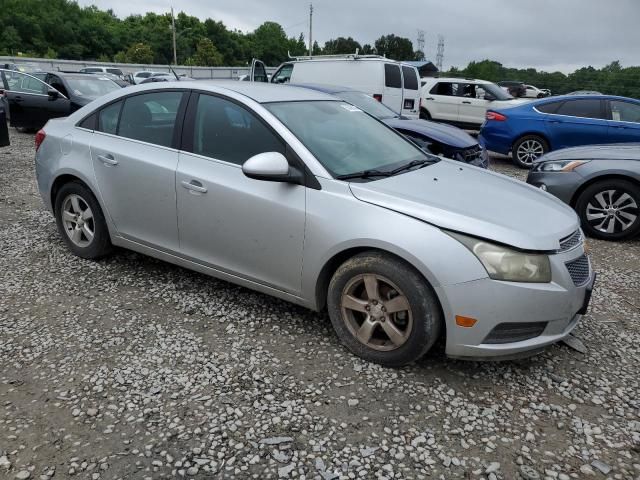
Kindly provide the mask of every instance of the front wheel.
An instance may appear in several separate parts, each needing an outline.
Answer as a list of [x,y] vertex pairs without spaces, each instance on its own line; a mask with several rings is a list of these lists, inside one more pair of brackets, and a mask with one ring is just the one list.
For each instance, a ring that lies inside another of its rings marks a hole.
[[431,121],[432,119],[431,115],[430,114],[427,109],[422,108],[420,111],[419,117],[424,120]]
[[328,294],[328,310],[334,328],[340,340],[350,351],[367,360],[391,367],[399,367],[415,361],[424,355],[438,339],[443,321],[440,306],[432,289],[417,271],[402,261],[378,252],[365,252],[348,260],[338,268],[330,282]]
[[512,158],[515,165],[521,168],[531,169],[534,161],[549,151],[549,146],[545,139],[536,135],[528,135],[519,139],[514,145],[512,151]]
[[609,179],[592,184],[581,193],[576,203],[576,210],[580,218],[584,231],[590,236],[600,239],[614,241],[632,238],[640,232],[640,187],[628,181],[621,179]]

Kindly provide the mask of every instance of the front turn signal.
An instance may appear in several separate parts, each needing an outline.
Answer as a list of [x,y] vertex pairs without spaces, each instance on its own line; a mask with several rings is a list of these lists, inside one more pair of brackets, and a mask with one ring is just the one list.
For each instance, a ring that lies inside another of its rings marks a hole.
[[477,319],[470,317],[456,315],[455,320],[456,318],[456,324],[461,327],[467,328],[471,328],[477,323]]

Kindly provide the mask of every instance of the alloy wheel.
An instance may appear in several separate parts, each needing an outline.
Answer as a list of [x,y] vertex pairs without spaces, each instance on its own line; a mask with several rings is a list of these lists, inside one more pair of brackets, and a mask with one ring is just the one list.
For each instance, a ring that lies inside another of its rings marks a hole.
[[614,234],[626,231],[630,228],[637,222],[640,211],[634,198],[627,192],[623,190],[613,189],[608,189],[595,194],[589,201],[586,208],[586,220],[594,229],[606,234]]
[[535,160],[540,157],[544,154],[544,146],[539,140],[530,139],[525,141],[519,145],[516,153],[518,160],[524,164],[532,165]]
[[372,349],[380,351],[390,351],[401,347],[410,337],[413,325],[412,311],[408,299],[395,284],[385,277],[375,274],[362,274],[351,279],[344,287],[341,298],[341,305],[342,317],[350,333],[361,343]]
[[66,196],[62,204],[62,222],[66,233],[73,244],[84,249],[92,243],[94,237],[95,227],[93,213],[87,202],[81,196],[74,194]]

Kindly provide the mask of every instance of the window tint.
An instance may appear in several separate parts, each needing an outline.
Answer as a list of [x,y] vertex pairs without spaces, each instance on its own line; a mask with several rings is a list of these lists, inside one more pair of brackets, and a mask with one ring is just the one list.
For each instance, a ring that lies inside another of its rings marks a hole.
[[151,72],[140,72],[136,74],[136,77],[145,78],[147,78],[151,76]]
[[400,69],[398,65],[390,64],[384,64],[385,74],[385,83],[386,87],[395,88],[402,88]]
[[289,83],[292,73],[293,68],[293,64],[287,64],[282,67],[274,76],[271,81],[274,83],[278,83],[280,84],[285,83]]
[[99,112],[98,117],[98,122],[97,131],[103,132],[116,135],[117,131],[118,121],[122,104],[124,102],[120,101],[104,108]]
[[142,95],[137,95],[126,98],[122,111],[117,135],[167,147],[171,146],[177,113],[183,94],[182,92],[156,92]]
[[415,69],[403,65],[402,70],[404,82],[404,87],[407,89],[418,90],[418,80],[417,75]]
[[218,97],[207,95],[200,95],[198,100],[193,137],[193,149],[194,153],[240,165],[253,156],[260,153],[276,151],[285,154],[284,143],[254,115],[244,108],[230,101]]
[[640,105],[622,101],[612,100],[610,103],[611,107],[612,119],[615,121],[631,122],[640,123]]
[[556,113],[562,115],[586,118],[592,118],[596,119],[600,118],[604,118],[602,112],[600,99],[582,99],[580,100],[573,100],[567,101],[559,107]]
[[48,81],[49,85],[50,85],[61,93],[66,97],[68,98],[69,94],[62,80],[58,76],[54,75],[50,75]]
[[115,75],[122,76],[123,74],[123,72],[119,69],[111,68],[107,68],[106,70],[107,72]]
[[7,89],[12,91],[26,93],[46,95],[47,94],[48,86],[37,78],[18,72],[3,72],[7,82]]
[[549,102],[551,103],[547,103],[540,105],[535,106],[535,108],[539,111],[543,113],[551,114],[555,114],[562,103],[563,102]]
[[95,113],[86,118],[77,125],[78,127],[85,128],[91,130],[95,130],[96,126],[96,124],[97,114]]
[[447,82],[439,82],[431,89],[430,93],[435,95],[454,96],[458,95],[459,88],[459,84],[455,83]]

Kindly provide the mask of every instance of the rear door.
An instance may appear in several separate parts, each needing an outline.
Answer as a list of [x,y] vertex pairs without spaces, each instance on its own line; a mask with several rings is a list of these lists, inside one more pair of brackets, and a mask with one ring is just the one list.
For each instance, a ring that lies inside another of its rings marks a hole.
[[257,82],[268,83],[269,81],[264,62],[254,58],[252,61],[250,73],[250,81]]
[[439,120],[449,122],[457,122],[459,118],[459,107],[462,98],[458,96],[459,88],[459,83],[443,81],[435,84],[424,97],[424,107],[428,110],[431,116],[435,120]]
[[418,72],[416,68],[404,65],[402,66],[403,88],[403,94],[402,115],[412,118],[419,118],[419,110],[420,84]]
[[384,84],[382,96],[382,103],[383,103],[396,112],[401,112],[403,104],[403,99],[402,76],[400,67],[398,64],[388,63],[384,63]]
[[545,116],[546,127],[553,149],[557,149],[575,146],[604,143],[610,143],[608,130],[609,126],[605,109],[605,101],[598,98],[580,98],[573,100],[567,100],[560,106],[555,113]]
[[640,103],[624,100],[610,100],[608,103],[609,116],[610,120],[608,122],[609,126],[608,133],[610,143],[626,142],[640,142]]

